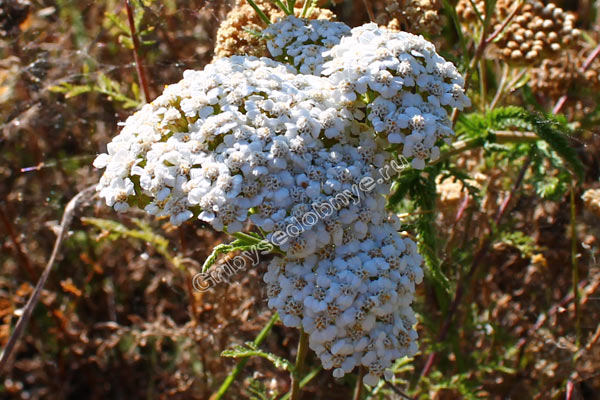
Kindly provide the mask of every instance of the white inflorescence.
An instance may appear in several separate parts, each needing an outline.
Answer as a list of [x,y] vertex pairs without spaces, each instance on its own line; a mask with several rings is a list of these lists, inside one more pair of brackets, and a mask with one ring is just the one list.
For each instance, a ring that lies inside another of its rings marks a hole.
[[368,102],[369,118],[376,132],[386,137],[389,143],[403,145],[403,156],[412,158],[413,168],[423,169],[427,160],[435,160],[439,155],[438,141],[454,134],[448,114],[453,106],[461,110],[471,104],[464,92],[464,81],[453,64],[448,62],[436,53],[434,45],[423,38],[406,32],[392,32],[371,23],[352,29],[352,36],[342,37],[340,43],[324,54],[331,59],[323,65],[322,75],[328,76],[333,85],[344,88],[341,100],[350,101],[365,96]]
[[285,326],[303,328],[309,335],[309,343],[326,369],[333,369],[334,376],[340,377],[361,365],[368,369],[363,381],[373,386],[396,358],[414,355],[417,350],[414,314],[410,306],[416,285],[422,281],[422,260],[413,241],[398,235],[399,221],[384,208],[391,183],[377,172],[398,153],[412,160],[413,168],[423,168],[426,160],[437,157],[437,142],[453,134],[448,117],[449,108],[468,105],[461,78],[453,65],[436,54],[433,46],[421,37],[403,33],[392,33],[369,24],[352,30],[340,23],[302,20],[290,17],[268,27],[269,47],[275,57],[283,56],[300,71],[272,59],[237,56],[218,60],[201,71],[185,71],[183,81],[167,87],[162,95],[129,118],[120,132],[93,164],[106,169],[97,188],[107,204],[122,212],[135,205],[158,217],[168,217],[174,226],[195,217],[229,233],[240,232],[249,221],[286,255],[273,258],[264,277],[269,306],[277,310]]
[[322,20],[308,20],[289,16],[279,22],[270,25],[263,31],[263,35],[268,38],[267,47],[272,56],[279,60],[286,61],[295,66],[301,74],[319,75],[323,68],[323,64],[326,60],[324,53],[340,42],[341,37],[350,34],[350,28],[344,23]]

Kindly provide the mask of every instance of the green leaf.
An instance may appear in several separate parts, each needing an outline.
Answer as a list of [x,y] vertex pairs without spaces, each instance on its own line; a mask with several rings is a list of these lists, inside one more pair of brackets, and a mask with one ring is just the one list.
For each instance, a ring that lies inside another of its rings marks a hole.
[[391,206],[395,205],[409,195],[421,212],[414,224],[417,232],[419,252],[423,255],[426,265],[425,272],[434,286],[438,299],[443,306],[448,305],[450,289],[450,282],[441,269],[441,262],[437,255],[437,243],[435,223],[435,205],[437,197],[435,179],[439,171],[439,166],[429,166],[422,171],[413,169],[406,170],[399,176],[395,183],[395,190],[388,200]]
[[224,357],[239,358],[244,358],[253,356],[257,356],[268,360],[272,362],[277,369],[279,369],[290,372],[293,371],[294,367],[292,363],[285,359],[274,354],[265,352],[261,350],[255,345],[251,342],[246,342],[245,345],[241,345],[237,346],[232,349],[223,351],[220,355]]
[[175,261],[169,250],[169,241],[164,237],[153,232],[148,224],[141,220],[135,219],[133,220],[139,229],[130,229],[121,223],[111,220],[99,218],[93,218],[85,217],[81,219],[84,224],[89,224],[109,233],[109,239],[114,240],[123,237],[127,237],[137,239],[147,243],[153,247],[156,251],[170,261]]
[[529,130],[535,133],[543,140],[548,143],[553,150],[562,157],[565,162],[569,165],[574,173],[579,179],[583,179],[584,169],[582,162],[578,157],[574,148],[570,145],[567,134],[570,130],[565,123],[560,121],[557,117],[530,112],[520,107],[505,107],[496,109],[489,113],[489,117],[492,127],[496,129],[508,129],[515,127],[524,130]]
[[239,250],[247,250],[250,246],[246,244],[241,240],[238,239],[230,243],[224,244],[220,244],[214,247],[211,254],[209,256],[205,261],[202,267],[202,272],[205,272],[216,262],[219,255],[228,253]]
[[500,107],[488,112],[485,116],[479,113],[473,113],[459,118],[456,129],[457,133],[472,138],[481,138],[486,141],[485,146],[496,141],[493,132],[497,130],[516,130],[533,132],[542,140],[549,144],[552,150],[561,157],[579,179],[583,179],[584,167],[574,148],[569,144],[568,135],[571,131],[565,122],[554,116],[531,112],[521,107],[510,106],[508,107]]

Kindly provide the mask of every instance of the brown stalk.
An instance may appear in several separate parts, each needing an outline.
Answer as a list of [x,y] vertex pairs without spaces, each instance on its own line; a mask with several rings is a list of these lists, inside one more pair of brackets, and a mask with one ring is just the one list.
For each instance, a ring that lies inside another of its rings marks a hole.
[[67,231],[71,223],[78,205],[82,202],[91,197],[95,190],[95,184],[76,194],[65,207],[58,234],[49,260],[42,274],[37,283],[33,292],[24,308],[22,313],[9,340],[0,357],[0,373],[4,370],[17,343],[26,328],[34,308],[39,300],[42,290],[44,287],[51,271]]
[[137,73],[140,83],[144,97],[144,102],[148,102],[150,99],[149,89],[145,71],[143,64],[141,63],[139,39],[138,38],[135,26],[133,11],[130,0],[125,0],[125,5],[127,13],[128,19],[134,50],[134,59],[136,66]]
[[365,373],[365,368],[361,365],[358,370],[357,379],[353,396],[353,400],[360,400],[362,396],[363,383],[362,380]]

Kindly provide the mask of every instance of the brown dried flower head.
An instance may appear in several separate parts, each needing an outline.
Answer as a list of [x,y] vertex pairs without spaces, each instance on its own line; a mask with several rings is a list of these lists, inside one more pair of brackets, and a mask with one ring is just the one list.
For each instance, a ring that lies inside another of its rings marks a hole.
[[385,0],[385,7],[377,16],[377,22],[381,25],[387,25],[388,29],[399,31],[404,31],[416,34],[422,34],[427,33],[433,35],[439,34],[442,26],[442,17],[440,14],[441,4],[441,0]]
[[585,191],[582,197],[584,201],[585,206],[595,214],[600,217],[600,189],[590,189]]
[[[248,55],[260,57],[268,55],[265,42],[256,36],[255,32],[261,32],[264,28],[264,24],[255,11],[245,0],[237,0],[235,5],[229,13],[218,29],[213,60],[234,55]],[[255,0],[257,5],[272,22],[285,16],[285,14],[268,0]],[[331,20],[336,17],[331,11],[326,9],[316,7],[308,18],[313,19],[324,19]],[[295,10],[295,14],[299,16],[301,12],[302,2],[297,2]]]
[[550,97],[555,99],[566,93],[573,87],[582,87],[594,89],[600,88],[600,60],[596,59],[584,70],[584,66],[588,57],[593,50],[582,40],[578,40],[577,47],[561,53],[556,59],[544,59],[541,64],[532,69],[530,73],[530,86],[533,91],[541,95]]
[[[528,63],[558,54],[562,50],[571,47],[581,34],[575,27],[575,15],[563,10],[552,3],[544,4],[538,0],[526,0],[492,48],[502,58],[513,63]],[[491,27],[492,32],[500,28],[503,22],[519,4],[510,0],[499,0],[496,5]],[[478,17],[470,0],[459,0],[456,9],[459,16],[466,26],[472,28]],[[482,17],[485,13],[485,4],[483,0],[476,1],[477,10]]]

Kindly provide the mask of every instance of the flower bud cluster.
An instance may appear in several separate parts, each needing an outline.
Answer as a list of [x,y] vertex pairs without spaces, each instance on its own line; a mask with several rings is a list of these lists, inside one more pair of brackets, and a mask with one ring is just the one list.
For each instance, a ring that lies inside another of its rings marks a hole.
[[[504,59],[516,63],[521,63],[541,60],[571,46],[580,35],[579,30],[575,29],[575,15],[563,10],[552,3],[545,4],[538,0],[527,0],[521,8],[495,44],[499,51],[499,55]],[[492,21],[492,31],[499,29],[503,22],[510,14],[516,5],[515,1],[505,0],[499,0],[496,4],[495,12]],[[458,15],[467,23],[472,23],[477,19],[477,15],[470,0],[460,0],[456,7]],[[480,0],[475,3],[481,16],[485,15],[485,4],[484,0]]]
[[592,90],[597,90],[600,86],[600,62],[595,58],[589,66],[584,70],[583,68],[589,55],[594,50],[580,40],[575,49],[570,49],[554,59],[544,59],[542,63],[531,70],[531,76],[530,85],[534,92],[546,96],[556,99],[566,93],[573,87],[586,87]]
[[310,336],[309,344],[326,368],[339,378],[360,364],[368,369],[364,381],[373,386],[395,359],[416,354],[415,317],[410,307],[416,286],[422,279],[421,259],[414,242],[398,235],[399,222],[384,209],[391,182],[377,171],[392,162],[395,153],[412,159],[412,166],[423,169],[426,160],[436,158],[438,140],[454,135],[448,117],[449,108],[468,106],[462,80],[453,65],[437,55],[433,46],[421,37],[403,33],[393,33],[371,24],[353,30],[334,22],[310,22],[289,17],[268,28],[270,50],[277,56],[276,49],[301,71],[310,64],[310,73],[322,69],[322,75],[299,73],[294,67],[271,59],[240,56],[219,59],[201,71],[186,71],[181,82],[167,87],[162,95],[126,120],[121,133],[108,144],[107,153],[97,157],[94,166],[106,169],[97,187],[101,197],[119,212],[136,205],[154,216],[168,217],[174,226],[195,217],[219,230],[235,233],[251,222],[286,255],[274,259],[264,277],[270,307],[278,311],[285,326],[302,327]]

